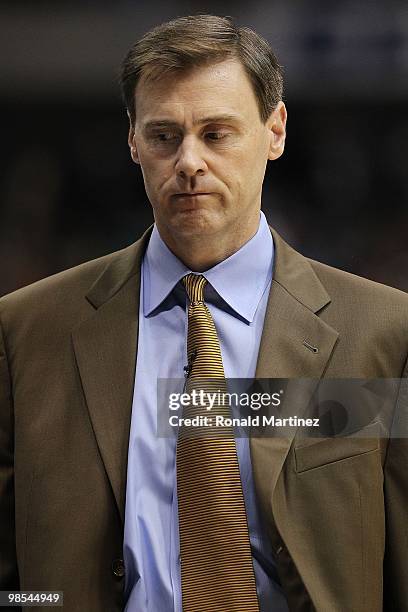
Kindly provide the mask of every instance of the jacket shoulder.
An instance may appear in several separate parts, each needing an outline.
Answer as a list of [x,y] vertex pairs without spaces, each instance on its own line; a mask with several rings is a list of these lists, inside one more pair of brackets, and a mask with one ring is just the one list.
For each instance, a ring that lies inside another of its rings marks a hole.
[[348,299],[360,299],[364,297],[375,301],[380,301],[384,300],[388,303],[400,304],[402,308],[408,308],[408,293],[395,288],[354,274],[328,265],[313,259],[306,258],[319,278],[333,298],[338,298],[348,296]]
[[408,335],[408,294],[403,291],[345,271],[330,266],[314,260],[308,259],[315,273],[330,295],[331,301],[327,308],[327,318],[334,316],[339,319],[347,321],[349,326],[352,320],[354,326],[359,325],[367,329],[371,327],[384,330],[397,330],[400,335],[406,339]]
[[67,312],[70,308],[73,311],[89,306],[84,298],[89,289],[103,276],[107,269],[114,268],[119,274],[122,267],[124,275],[137,258],[139,241],[125,248],[86,262],[35,282],[0,298],[0,314],[5,324],[9,320],[18,320],[21,324],[25,317],[32,318],[35,312],[37,316],[42,312],[52,316],[54,312],[59,311]]

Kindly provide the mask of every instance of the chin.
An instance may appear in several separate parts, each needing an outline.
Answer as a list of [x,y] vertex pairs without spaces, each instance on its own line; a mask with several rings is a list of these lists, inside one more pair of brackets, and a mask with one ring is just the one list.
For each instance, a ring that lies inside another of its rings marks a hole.
[[211,211],[201,209],[190,209],[192,210],[181,211],[172,218],[168,226],[172,233],[176,235],[181,235],[194,237],[195,235],[198,237],[205,235],[212,235],[222,230],[223,224],[221,219]]

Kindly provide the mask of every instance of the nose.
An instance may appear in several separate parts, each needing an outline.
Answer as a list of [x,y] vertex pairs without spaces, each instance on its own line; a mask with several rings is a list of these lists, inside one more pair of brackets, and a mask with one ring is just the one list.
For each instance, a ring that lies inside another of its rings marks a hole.
[[175,168],[177,175],[184,178],[187,177],[192,177],[196,175],[203,175],[207,170],[207,165],[203,157],[203,150],[202,145],[194,135],[189,135],[184,137],[182,142],[179,147],[177,153],[177,158]]

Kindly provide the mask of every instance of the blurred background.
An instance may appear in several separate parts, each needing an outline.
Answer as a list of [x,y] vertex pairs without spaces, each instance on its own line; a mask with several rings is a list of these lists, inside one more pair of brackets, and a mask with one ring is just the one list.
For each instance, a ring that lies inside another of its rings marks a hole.
[[283,0],[200,2],[152,0],[147,3],[127,0],[43,0],[1,3],[0,36],[1,147],[0,198],[0,296],[46,276],[130,244],[153,221],[139,169],[130,160],[127,145],[127,119],[117,84],[118,65],[130,45],[150,27],[177,16],[200,12],[234,16],[239,24],[254,28],[269,40],[285,70],[285,100],[288,110],[288,135],[285,155],[269,166],[264,187],[263,208],[267,217],[287,241],[304,254],[349,271],[408,291],[408,3],[404,0],[371,1]]

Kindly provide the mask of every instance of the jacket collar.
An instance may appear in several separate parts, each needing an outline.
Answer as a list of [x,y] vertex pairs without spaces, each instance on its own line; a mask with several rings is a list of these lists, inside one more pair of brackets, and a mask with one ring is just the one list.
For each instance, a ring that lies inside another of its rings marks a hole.
[[[289,246],[271,226],[269,226],[274,241],[275,251],[273,274],[274,282],[279,285],[290,295],[300,303],[313,312],[317,312],[330,302],[330,298],[314,271],[309,261],[302,255]],[[140,281],[140,273],[141,263],[154,227],[152,224],[144,233],[139,240],[128,247],[116,253],[113,258],[93,284],[86,295],[87,300],[97,309],[119,292],[129,279],[134,276],[136,281]]]

